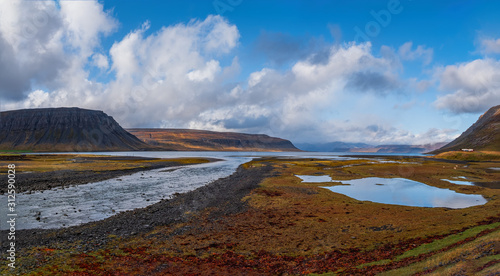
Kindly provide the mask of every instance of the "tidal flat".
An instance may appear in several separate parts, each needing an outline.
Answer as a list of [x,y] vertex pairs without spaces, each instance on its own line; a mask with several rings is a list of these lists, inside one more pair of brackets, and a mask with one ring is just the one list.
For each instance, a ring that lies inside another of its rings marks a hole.
[[[31,275],[69,274],[74,275],[144,274],[153,275],[175,274],[258,275],[371,275],[379,273],[390,275],[411,275],[421,273],[480,275],[487,275],[500,270],[500,189],[495,188],[500,172],[488,168],[500,166],[499,159],[469,161],[419,157],[386,157],[380,158],[363,157],[351,160],[332,160],[313,158],[259,158],[241,165],[233,175],[213,182],[203,187],[144,208],[119,214],[105,220],[60,230],[20,232],[20,238],[27,238],[19,253],[19,271]],[[450,190],[461,194],[482,196],[486,203],[466,208],[418,207],[358,200],[325,188],[344,184],[337,182],[304,182],[296,175],[326,176],[339,181],[374,177],[383,178],[404,178],[437,188]],[[464,176],[479,183],[493,183],[485,186],[454,184],[442,179],[452,179]]]

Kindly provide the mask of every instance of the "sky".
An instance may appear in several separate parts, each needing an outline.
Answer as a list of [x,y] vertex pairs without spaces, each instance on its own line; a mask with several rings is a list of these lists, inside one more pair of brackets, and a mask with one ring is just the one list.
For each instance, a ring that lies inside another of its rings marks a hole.
[[140,1],[124,0],[102,1],[0,0],[0,110],[53,107],[78,107],[105,111],[124,127],[184,128],[266,134],[288,139],[295,143],[360,142],[375,144],[422,144],[450,141],[462,133],[488,109],[500,103],[500,1],[347,0],[317,1],[280,0]]

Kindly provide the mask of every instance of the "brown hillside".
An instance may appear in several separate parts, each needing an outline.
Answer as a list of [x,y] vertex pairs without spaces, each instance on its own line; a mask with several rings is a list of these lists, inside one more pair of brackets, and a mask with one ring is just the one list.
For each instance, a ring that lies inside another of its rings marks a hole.
[[217,132],[200,130],[182,129],[148,129],[136,128],[134,129],[126,129],[131,133],[143,141],[153,146],[160,147],[165,150],[192,151],[300,151],[290,141],[261,134],[247,134],[227,132]]
[[439,153],[449,151],[457,151],[465,148],[470,149],[486,151],[500,151],[500,104],[491,108],[481,116],[479,118],[476,122],[457,138],[453,141],[439,149],[432,153]]

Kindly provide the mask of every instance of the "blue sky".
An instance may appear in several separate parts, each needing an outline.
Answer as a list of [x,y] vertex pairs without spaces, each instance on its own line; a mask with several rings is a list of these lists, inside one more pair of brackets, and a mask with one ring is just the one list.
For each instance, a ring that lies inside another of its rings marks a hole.
[[298,142],[364,142],[376,144],[416,144],[449,141],[461,133],[490,107],[500,104],[500,1],[418,1],[414,0],[354,1],[287,1],[227,0],[205,1],[0,1],[0,97],[2,110],[25,108],[71,106],[103,110],[125,127],[152,127],[191,128],[252,133],[264,133]]

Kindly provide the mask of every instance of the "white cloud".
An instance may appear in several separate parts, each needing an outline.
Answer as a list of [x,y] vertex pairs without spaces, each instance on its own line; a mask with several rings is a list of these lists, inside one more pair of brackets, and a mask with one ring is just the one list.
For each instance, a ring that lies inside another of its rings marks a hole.
[[109,68],[109,64],[108,59],[105,55],[98,53],[97,53],[92,56],[92,61],[94,65],[95,66],[103,70],[105,70]]
[[[32,91],[33,87],[45,87],[50,91],[65,90],[74,91],[83,89],[88,73],[84,68],[96,47],[100,45],[100,37],[108,34],[117,27],[115,20],[107,13],[103,11],[103,6],[96,1],[26,1],[0,1],[0,52],[3,56],[0,62],[1,79],[0,95],[6,99],[13,100],[27,99],[27,94]],[[100,66],[104,65],[101,58]]]
[[399,47],[398,52],[399,55],[402,60],[410,60],[410,61],[418,59],[422,59],[423,65],[427,65],[431,63],[433,58],[433,49],[431,48],[425,48],[425,46],[420,45],[419,44],[415,50],[412,50],[413,44],[414,43],[410,41],[403,44],[403,45]]
[[108,35],[117,27],[117,23],[113,17],[111,17],[109,13],[103,11],[103,5],[95,1],[59,1],[61,15],[65,24],[67,35],[67,42],[76,49],[80,49],[80,56],[88,57],[93,48],[99,44],[99,35]]
[[[370,43],[359,44],[329,45],[322,54],[320,63],[314,52],[304,55],[287,70],[282,71],[266,68],[250,73],[246,80],[238,82],[239,62],[233,51],[238,45],[240,35],[237,27],[221,16],[208,16],[204,19],[162,27],[151,32],[152,25],[147,21],[139,28],[118,39],[106,53],[99,40],[115,30],[119,23],[96,1],[62,1],[59,9],[52,1],[30,1],[33,14],[48,14],[46,21],[42,16],[29,39],[18,35],[21,30],[11,26],[13,22],[23,22],[23,9],[12,1],[1,1],[0,10],[10,11],[7,16],[0,16],[0,49],[3,55],[0,62],[1,74],[0,97],[9,99],[2,89],[16,88],[17,94],[4,106],[11,108],[74,106],[102,110],[113,116],[125,127],[183,127],[263,133],[304,141],[310,139],[376,142],[415,141],[422,138],[403,129],[395,128],[389,119],[373,116],[376,103],[400,94],[403,81],[398,77],[402,66],[399,59],[432,58],[432,50],[419,46],[413,51],[411,43],[400,49],[400,57],[390,47],[384,47],[380,57],[373,55]],[[116,77],[111,81],[104,83],[89,79],[88,65],[94,66]],[[335,115],[338,109],[348,110],[351,121],[347,122]],[[30,88],[32,83],[44,90]]]
[[25,98],[25,94],[31,91],[32,84],[41,83],[48,87],[53,87],[54,80],[68,65],[64,50],[60,42],[63,36],[63,24],[54,2],[38,1],[0,1],[0,73],[0,97],[11,100],[18,100]]
[[227,22],[222,17],[209,15],[206,20],[202,22],[198,22],[194,21],[194,25],[196,25],[200,28],[199,33],[204,39],[202,41],[204,44],[204,50],[209,52],[224,53],[229,53],[236,45],[240,35],[235,25],[226,24]]
[[478,59],[473,61],[456,65],[451,65],[440,69],[436,74],[440,82],[440,89],[447,93],[438,97],[435,103],[436,108],[449,110],[455,113],[473,113],[484,112],[489,108],[500,103],[500,61],[489,59]]
[[194,70],[188,73],[187,75],[188,79],[194,81],[198,82],[202,81],[207,80],[211,82],[214,80],[216,74],[217,74],[221,71],[221,67],[219,66],[219,62],[215,60],[211,60],[207,62],[205,67],[198,70]]
[[34,108],[42,107],[47,105],[49,100],[50,100],[50,96],[48,92],[45,92],[41,90],[36,90],[28,95],[28,99],[25,103],[25,107],[29,107]]
[[500,54],[500,37],[499,39],[489,38],[484,38],[480,40],[480,51],[484,54]]

